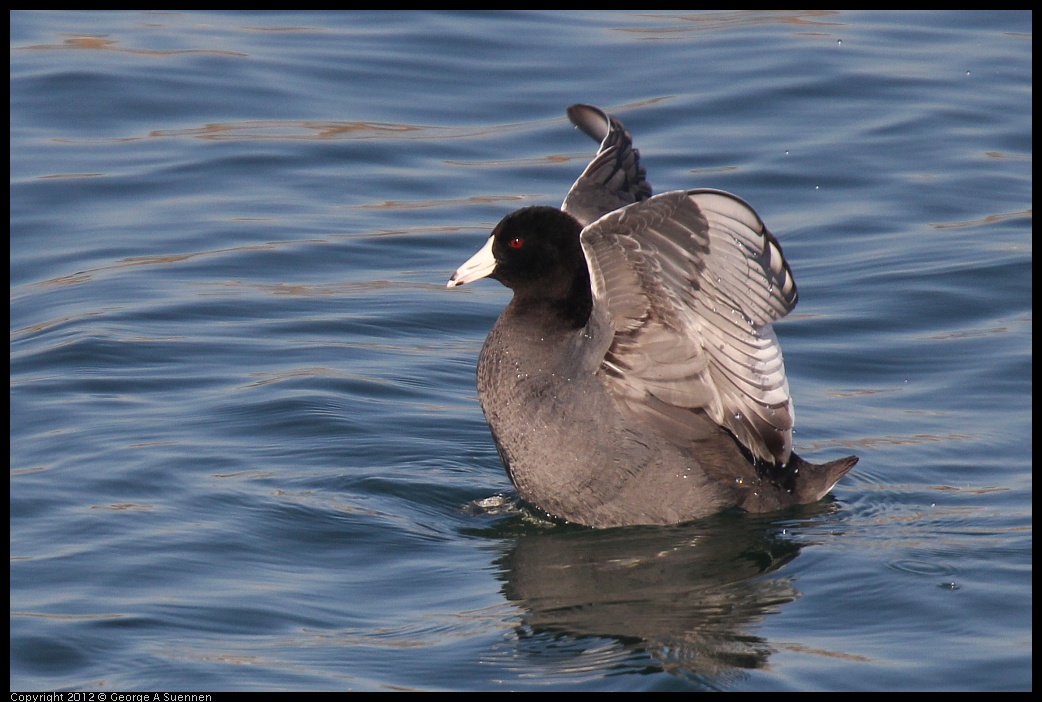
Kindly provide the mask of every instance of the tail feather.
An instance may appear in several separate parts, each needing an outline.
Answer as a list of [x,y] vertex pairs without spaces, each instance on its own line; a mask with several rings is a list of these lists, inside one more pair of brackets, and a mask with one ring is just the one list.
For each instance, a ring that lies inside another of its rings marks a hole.
[[859,461],[858,456],[849,456],[822,464],[812,464],[793,454],[793,458],[798,462],[794,467],[803,475],[795,481],[795,492],[799,502],[804,503],[814,502],[821,499],[831,491],[835,486]]

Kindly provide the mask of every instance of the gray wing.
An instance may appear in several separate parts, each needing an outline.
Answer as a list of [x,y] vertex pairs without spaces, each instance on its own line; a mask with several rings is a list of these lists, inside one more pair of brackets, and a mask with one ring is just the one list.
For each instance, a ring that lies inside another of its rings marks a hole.
[[646,200],[652,193],[651,185],[645,181],[646,172],[639,162],[639,152],[633,147],[631,136],[619,120],[594,106],[578,104],[568,108],[567,113],[572,123],[601,144],[597,154],[571,188],[564,201],[562,208],[586,226],[607,213],[638,201]]
[[771,325],[795,307],[798,297],[794,279],[778,242],[749,205],[732,195],[714,189],[669,192],[608,214],[582,230],[581,240],[590,270],[595,305],[590,325],[605,349],[600,368],[615,391],[631,401],[651,395],[674,407],[703,410],[714,421],[730,430],[755,456],[773,463],[786,463],[792,450],[791,435],[794,416],[780,347]]

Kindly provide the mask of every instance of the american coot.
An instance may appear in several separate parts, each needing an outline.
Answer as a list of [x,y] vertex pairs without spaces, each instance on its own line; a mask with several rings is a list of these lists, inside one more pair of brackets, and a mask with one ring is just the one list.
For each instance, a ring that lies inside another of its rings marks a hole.
[[503,218],[482,249],[450,276],[449,288],[490,276],[513,290],[513,296],[489,334],[478,360],[477,383],[480,401],[505,467],[521,498],[556,519],[596,527],[687,522],[734,506],[758,513],[821,499],[858,462],[853,456],[816,466],[792,451],[793,410],[779,345],[771,324],[796,306],[797,288],[779,243],[748,203],[723,191],[699,189],[653,195],[629,134],[618,119],[591,105],[574,105],[566,110],[572,123],[601,144],[597,154],[568,192],[561,209],[542,206],[526,207]]

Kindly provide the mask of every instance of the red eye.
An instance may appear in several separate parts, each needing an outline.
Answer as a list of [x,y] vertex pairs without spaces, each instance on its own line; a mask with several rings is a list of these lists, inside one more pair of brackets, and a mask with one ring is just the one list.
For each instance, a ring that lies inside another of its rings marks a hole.
[[509,246],[514,249],[519,249],[523,248],[524,244],[524,239],[519,237],[513,237],[509,242]]

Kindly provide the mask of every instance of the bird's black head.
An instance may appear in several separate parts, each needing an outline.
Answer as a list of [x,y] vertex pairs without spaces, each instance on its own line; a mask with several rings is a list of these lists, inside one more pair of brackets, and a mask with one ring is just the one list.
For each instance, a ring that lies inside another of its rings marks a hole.
[[515,211],[503,219],[492,232],[492,253],[496,261],[495,270],[489,275],[513,290],[518,304],[542,302],[549,305],[578,326],[584,325],[589,316],[592,305],[588,265],[580,243],[581,224],[572,216],[556,208],[541,206],[534,206]]

